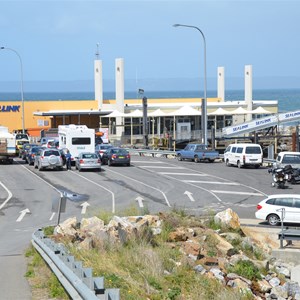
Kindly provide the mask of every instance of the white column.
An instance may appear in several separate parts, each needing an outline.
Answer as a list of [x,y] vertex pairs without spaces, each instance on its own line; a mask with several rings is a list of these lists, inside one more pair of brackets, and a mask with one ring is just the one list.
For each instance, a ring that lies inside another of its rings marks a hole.
[[[246,65],[245,68],[245,101],[247,105],[247,110],[251,110],[253,109],[252,100],[252,65]],[[246,119],[246,121],[251,121],[252,119],[252,114],[247,114]]]
[[225,71],[224,67],[218,67],[217,72],[218,72],[217,77],[217,86],[218,90],[217,97],[221,99],[221,101],[225,102]]
[[[116,109],[121,112],[124,113],[124,59],[122,58],[117,58],[115,61],[115,75],[116,103]],[[122,135],[124,131],[124,127],[121,127],[122,122],[123,118],[121,117],[117,117],[116,119],[117,131],[116,133],[119,139]]]
[[94,82],[95,96],[95,100],[98,101],[98,109],[102,109],[103,103],[103,87],[102,68],[102,61],[97,59],[94,62]]

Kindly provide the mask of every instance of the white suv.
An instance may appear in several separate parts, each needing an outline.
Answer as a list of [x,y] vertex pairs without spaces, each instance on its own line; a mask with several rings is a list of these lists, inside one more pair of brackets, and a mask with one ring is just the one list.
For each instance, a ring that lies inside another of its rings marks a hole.
[[35,157],[34,166],[34,167],[39,169],[40,171],[44,169],[56,169],[63,170],[63,160],[60,151],[56,149],[52,148],[41,148],[37,153]]
[[271,225],[277,225],[281,222],[282,216],[282,209],[283,211],[283,222],[290,223],[300,223],[300,195],[292,194],[281,194],[277,195],[271,195],[266,199],[260,202],[257,206],[257,210],[255,215],[257,219],[265,220]]

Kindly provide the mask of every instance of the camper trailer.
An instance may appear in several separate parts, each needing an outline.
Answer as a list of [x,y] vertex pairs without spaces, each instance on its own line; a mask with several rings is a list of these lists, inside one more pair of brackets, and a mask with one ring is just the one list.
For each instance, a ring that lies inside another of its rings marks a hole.
[[95,152],[95,130],[89,128],[85,125],[77,125],[72,124],[68,125],[59,125],[58,127],[59,149],[68,149],[72,156],[73,160],[78,157],[80,152]]

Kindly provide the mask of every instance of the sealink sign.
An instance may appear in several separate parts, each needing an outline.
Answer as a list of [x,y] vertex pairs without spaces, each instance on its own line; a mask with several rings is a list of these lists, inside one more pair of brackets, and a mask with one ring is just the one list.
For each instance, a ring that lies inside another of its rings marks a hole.
[[1,106],[0,104],[0,112],[20,112],[20,105],[3,105]]

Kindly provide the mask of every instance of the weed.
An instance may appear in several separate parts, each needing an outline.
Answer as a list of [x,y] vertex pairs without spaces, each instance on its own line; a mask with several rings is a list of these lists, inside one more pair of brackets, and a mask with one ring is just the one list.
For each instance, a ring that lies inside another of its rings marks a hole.
[[256,267],[252,261],[248,260],[239,260],[233,267],[229,267],[227,271],[229,272],[227,273],[235,273],[251,280],[261,279],[260,270]]

